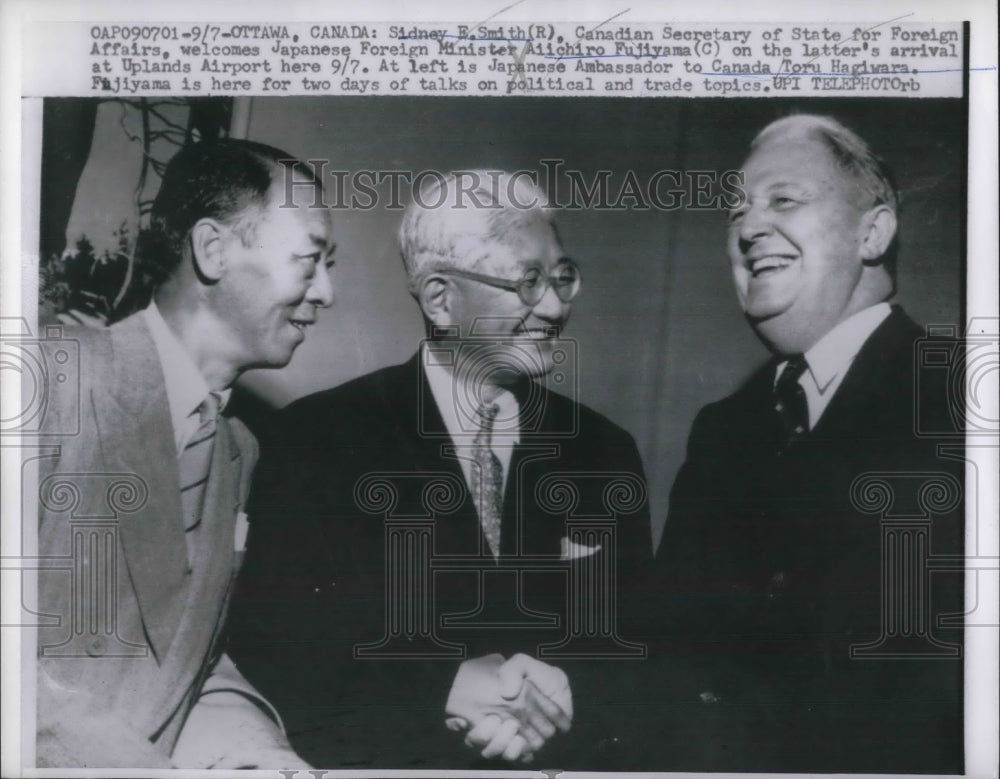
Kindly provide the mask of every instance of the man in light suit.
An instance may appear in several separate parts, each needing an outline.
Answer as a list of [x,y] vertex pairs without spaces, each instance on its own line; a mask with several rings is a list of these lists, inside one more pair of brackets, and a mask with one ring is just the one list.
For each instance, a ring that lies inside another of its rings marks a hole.
[[[39,553],[54,563],[39,574],[39,612],[48,619],[38,631],[37,762],[42,767],[135,768],[287,767],[305,765],[288,744],[276,713],[220,650],[220,636],[247,532],[245,505],[258,452],[256,441],[241,422],[222,413],[231,384],[246,368],[287,365],[318,309],[333,301],[327,268],[332,250],[330,214],[318,204],[321,185],[307,167],[274,148],[244,141],[222,140],[185,147],[170,161],[152,211],[152,237],[141,259],[160,275],[149,307],[106,329],[71,330],[66,337],[79,344],[79,381],[54,382],[43,430],[58,447],[39,466]],[[62,365],[58,344],[49,347],[49,365]]]
[[[962,462],[937,451],[937,441],[918,436],[918,424],[947,430],[947,395],[921,396],[916,353],[923,331],[898,307],[885,302],[894,292],[898,196],[888,170],[864,140],[832,118],[802,115],[778,120],[758,133],[744,166],[746,198],[730,214],[728,249],[739,300],[749,324],[774,356],[734,394],[700,410],[691,430],[686,461],[676,479],[658,557],[662,675],[656,695],[673,689],[672,664],[683,660],[696,696],[693,721],[728,720],[740,729],[724,747],[698,764],[670,763],[671,755],[651,753],[658,765],[681,769],[825,772],[961,773],[962,767]],[[928,573],[930,556],[951,561],[953,572]],[[893,577],[908,570],[906,583]]]
[[[295,402],[280,414],[254,489],[254,537],[234,605],[231,650],[250,679],[283,711],[293,746],[311,761],[326,767],[432,768],[505,767],[481,758],[525,759],[536,752],[559,767],[597,767],[613,750],[622,723],[614,706],[626,696],[614,669],[642,657],[621,609],[634,600],[625,593],[652,555],[642,465],[632,436],[593,410],[538,383],[549,374],[570,384],[572,343],[560,337],[581,282],[579,272],[563,251],[541,192],[523,178],[491,170],[448,175],[422,192],[404,214],[399,239],[410,289],[423,314],[428,337],[413,358]],[[574,597],[581,613],[602,615],[582,631],[568,605]],[[600,592],[580,592],[580,581]]]

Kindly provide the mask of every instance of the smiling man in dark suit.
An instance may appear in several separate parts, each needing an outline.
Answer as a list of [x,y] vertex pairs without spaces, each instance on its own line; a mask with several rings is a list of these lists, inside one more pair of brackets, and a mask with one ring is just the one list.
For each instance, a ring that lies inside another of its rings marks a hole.
[[642,648],[630,643],[619,608],[631,600],[624,592],[652,556],[641,461],[631,436],[596,412],[539,384],[546,375],[570,376],[572,344],[560,336],[581,283],[578,269],[565,255],[540,191],[523,178],[496,171],[468,171],[443,177],[420,193],[404,214],[399,238],[409,285],[425,319],[427,338],[412,359],[295,402],[281,414],[255,487],[254,535],[234,611],[231,648],[246,673],[283,711],[293,745],[309,760],[327,767],[463,768],[484,758],[527,759],[561,730],[541,754],[561,767],[594,765],[621,726],[613,706],[599,707],[621,695],[613,669],[616,658],[642,656]]
[[[728,249],[738,296],[747,320],[774,357],[734,394],[701,410],[691,430],[686,461],[675,482],[658,558],[662,673],[668,690],[672,659],[694,664],[703,717],[728,718],[746,728],[715,756],[712,769],[803,771],[962,772],[962,694],[961,627],[944,627],[938,618],[962,613],[961,573],[928,574],[930,555],[959,560],[962,548],[962,464],[937,453],[935,442],[917,436],[915,354],[923,332],[899,307],[886,302],[894,292],[898,197],[887,168],[860,137],[829,117],[800,115],[778,120],[759,133],[744,165],[746,198],[730,214]],[[921,409],[946,418],[946,396]],[[893,504],[878,512],[880,494]]]
[[[143,261],[160,276],[149,307],[108,328],[69,330],[66,337],[79,344],[79,382],[54,382],[43,430],[59,448],[40,464],[39,551],[53,563],[39,574],[39,611],[50,619],[38,632],[37,760],[41,767],[102,769],[285,767],[306,764],[290,749],[275,712],[222,652],[220,637],[247,530],[246,500],[257,455],[257,442],[241,422],[222,413],[233,381],[247,368],[287,365],[319,308],[331,304],[332,290],[327,268],[332,247],[330,213],[313,205],[320,185],[308,168],[277,149],[243,141],[221,140],[184,147],[169,163],[151,213],[153,239],[143,250]],[[53,368],[63,364],[57,349],[49,355]]]

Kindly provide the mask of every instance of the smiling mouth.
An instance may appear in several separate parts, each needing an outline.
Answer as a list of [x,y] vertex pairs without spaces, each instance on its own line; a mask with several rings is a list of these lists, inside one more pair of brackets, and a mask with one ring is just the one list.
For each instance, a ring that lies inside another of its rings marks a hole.
[[315,324],[315,320],[294,320],[289,320],[291,325],[295,327],[300,331],[304,332],[305,328],[314,324]]
[[557,338],[561,329],[555,326],[539,328],[520,328],[515,331],[514,335],[525,337],[534,340],[545,340]]
[[758,278],[764,276],[773,275],[784,270],[795,262],[795,258],[790,256],[778,255],[769,255],[756,258],[749,258],[743,263],[753,278]]

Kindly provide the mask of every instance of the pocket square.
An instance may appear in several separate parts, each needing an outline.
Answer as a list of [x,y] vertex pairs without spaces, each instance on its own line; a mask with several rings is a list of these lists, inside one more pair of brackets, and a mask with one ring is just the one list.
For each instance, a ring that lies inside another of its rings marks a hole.
[[568,537],[563,537],[560,541],[560,559],[564,561],[578,559],[596,554],[602,548],[600,544],[593,547],[571,541]]

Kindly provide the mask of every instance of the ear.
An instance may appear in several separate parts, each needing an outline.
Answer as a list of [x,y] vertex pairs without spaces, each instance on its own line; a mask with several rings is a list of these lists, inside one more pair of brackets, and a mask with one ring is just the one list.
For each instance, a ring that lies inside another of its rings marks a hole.
[[866,225],[860,249],[861,259],[865,261],[875,261],[882,257],[888,249],[897,229],[897,218],[895,212],[888,206],[884,204],[874,206],[863,216],[863,225]]
[[208,218],[203,218],[196,223],[190,232],[190,242],[192,258],[196,270],[201,277],[211,282],[217,282],[223,274],[225,266],[225,257],[224,244],[225,238],[224,227],[214,219]]
[[435,325],[446,326],[451,324],[451,309],[453,302],[454,287],[446,276],[439,274],[430,274],[420,281],[416,294],[419,305],[426,319]]

